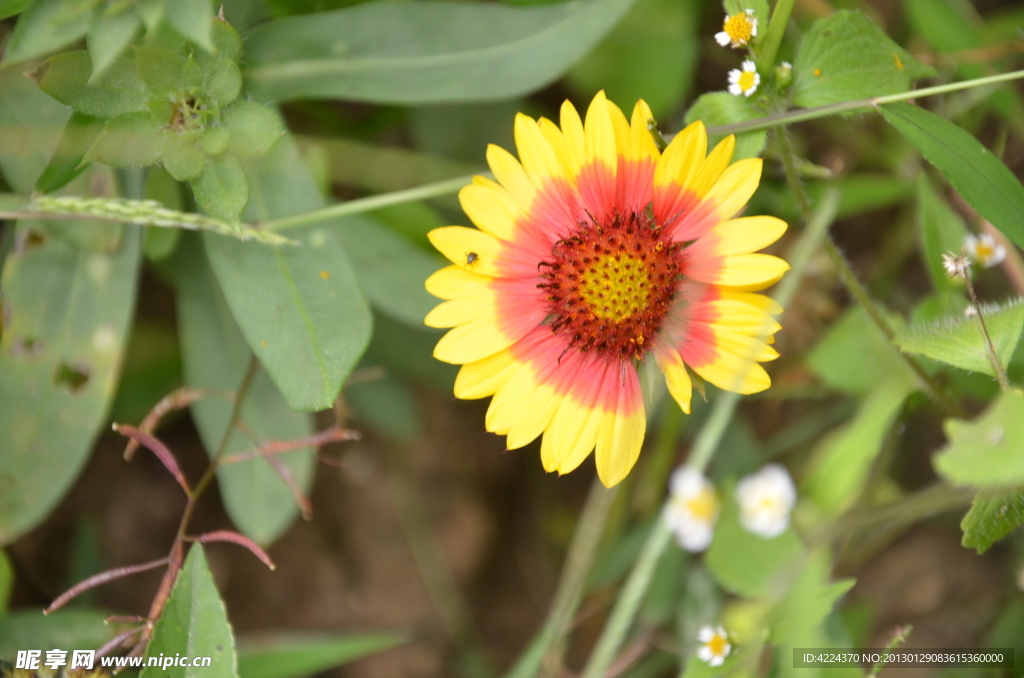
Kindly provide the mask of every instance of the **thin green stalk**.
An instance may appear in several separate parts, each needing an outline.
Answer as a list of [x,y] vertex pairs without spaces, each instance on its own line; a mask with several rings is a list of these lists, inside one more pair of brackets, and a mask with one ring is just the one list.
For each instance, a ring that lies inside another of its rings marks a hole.
[[559,675],[565,637],[582,599],[586,581],[600,543],[607,516],[617,493],[617,488],[606,489],[596,477],[589,493],[574,534],[556,590],[553,605],[539,634],[508,673],[505,678],[532,678],[542,671],[542,675]]
[[[257,224],[261,230],[278,231],[294,228],[338,217],[347,216],[401,203],[432,198],[453,193],[472,183],[473,175],[469,175],[423,185],[418,187],[352,200],[328,207],[270,220]],[[486,177],[490,173],[481,173]]]
[[777,0],[776,6],[771,15],[771,19],[761,44],[757,60],[757,69],[763,72],[773,67],[778,50],[781,45],[789,19],[795,4],[795,0]]
[[[618,652],[632,624],[649,587],[657,564],[670,541],[671,532],[664,520],[658,520],[647,540],[616,602],[583,672],[583,678],[602,678]],[[818,209],[809,220],[794,249],[790,263],[792,271],[777,288],[773,298],[784,306],[791,301],[810,257],[835,217],[838,206],[839,192],[832,188],[825,195]],[[702,471],[710,461],[727,428],[740,397],[737,393],[727,392],[719,395],[709,416],[698,434],[687,463],[690,467]]]
[[996,351],[987,327],[982,308],[977,297],[968,270],[966,270],[960,275],[964,282],[978,319],[987,350],[988,358],[997,378],[1001,391],[1005,393],[1011,389],[1007,374]]
[[[826,235],[822,242],[823,248],[835,267],[843,284],[865,310],[871,319],[891,344],[896,340],[896,333],[881,309],[871,297],[831,238]],[[795,156],[787,131],[784,127],[776,136],[780,150],[786,177],[802,214],[807,218],[810,214],[812,209],[809,198],[796,171]],[[893,348],[897,353],[917,375],[928,388],[939,404],[950,414],[962,417],[966,415],[958,404],[950,397],[932,375],[927,372],[915,357]]]

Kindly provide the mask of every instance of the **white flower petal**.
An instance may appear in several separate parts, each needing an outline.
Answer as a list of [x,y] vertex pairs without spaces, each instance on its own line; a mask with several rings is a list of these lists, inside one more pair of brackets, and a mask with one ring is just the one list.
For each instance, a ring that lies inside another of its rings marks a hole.
[[722,46],[728,46],[731,40],[729,36],[724,30],[714,35],[716,41]]

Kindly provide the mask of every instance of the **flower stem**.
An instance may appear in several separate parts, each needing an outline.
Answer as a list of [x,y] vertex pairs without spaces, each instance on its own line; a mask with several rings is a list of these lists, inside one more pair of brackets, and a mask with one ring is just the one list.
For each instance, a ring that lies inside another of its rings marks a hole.
[[[889,321],[858,278],[830,236],[826,235],[822,240],[823,248],[836,268],[842,282],[851,294],[861,305],[891,345],[895,341],[896,333]],[[776,136],[780,150],[786,177],[802,214],[809,219],[812,210],[809,198],[796,171],[795,155],[786,129],[782,128]],[[917,375],[928,388],[939,404],[951,415],[965,417],[963,410],[945,391],[932,375],[928,374],[916,358],[894,348],[897,353]]]
[[988,357],[997,378],[1001,391],[1005,393],[1010,390],[1010,386],[1007,374],[997,354],[985,321],[982,309],[977,297],[969,275],[969,271],[965,271],[961,277],[965,282],[967,291],[974,309],[978,318],[987,349]]
[[778,50],[781,45],[789,19],[795,4],[795,0],[777,0],[775,8],[771,15],[767,31],[761,44],[761,49],[757,59],[757,69],[763,72],[771,68],[774,63]]

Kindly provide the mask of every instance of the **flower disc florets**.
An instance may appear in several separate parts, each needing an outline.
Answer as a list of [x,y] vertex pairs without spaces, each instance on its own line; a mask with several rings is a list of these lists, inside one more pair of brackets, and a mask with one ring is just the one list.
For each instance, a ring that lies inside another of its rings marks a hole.
[[546,281],[537,285],[546,291],[552,331],[565,337],[569,346],[582,351],[594,351],[614,359],[642,359],[645,348],[656,335],[675,298],[683,267],[682,246],[668,239],[649,213],[630,213],[624,216],[616,214],[607,224],[597,220],[581,224],[574,234],[555,243],[551,251],[551,259],[540,264],[539,269]]

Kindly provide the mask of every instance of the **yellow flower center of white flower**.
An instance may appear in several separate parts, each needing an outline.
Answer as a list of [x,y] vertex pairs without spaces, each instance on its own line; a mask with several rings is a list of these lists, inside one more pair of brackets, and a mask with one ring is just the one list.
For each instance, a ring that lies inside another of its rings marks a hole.
[[708,487],[703,487],[697,495],[683,500],[684,505],[695,518],[707,522],[712,521],[716,516],[718,509],[718,501],[717,497],[712,489]]
[[754,24],[746,12],[740,12],[727,17],[723,26],[723,30],[729,37],[733,44],[747,44],[752,37]]
[[744,93],[755,86],[755,77],[756,73],[752,71],[742,71],[740,75],[737,84]]
[[646,263],[629,255],[617,254],[606,254],[596,258],[589,268],[581,275],[579,290],[580,294],[597,317],[619,323],[645,309],[651,286]]
[[727,640],[724,636],[716,633],[706,645],[706,646],[714,656],[724,656],[725,652],[726,652]]
[[975,253],[977,261],[983,264],[995,256],[995,246],[985,241],[979,241],[975,247]]

